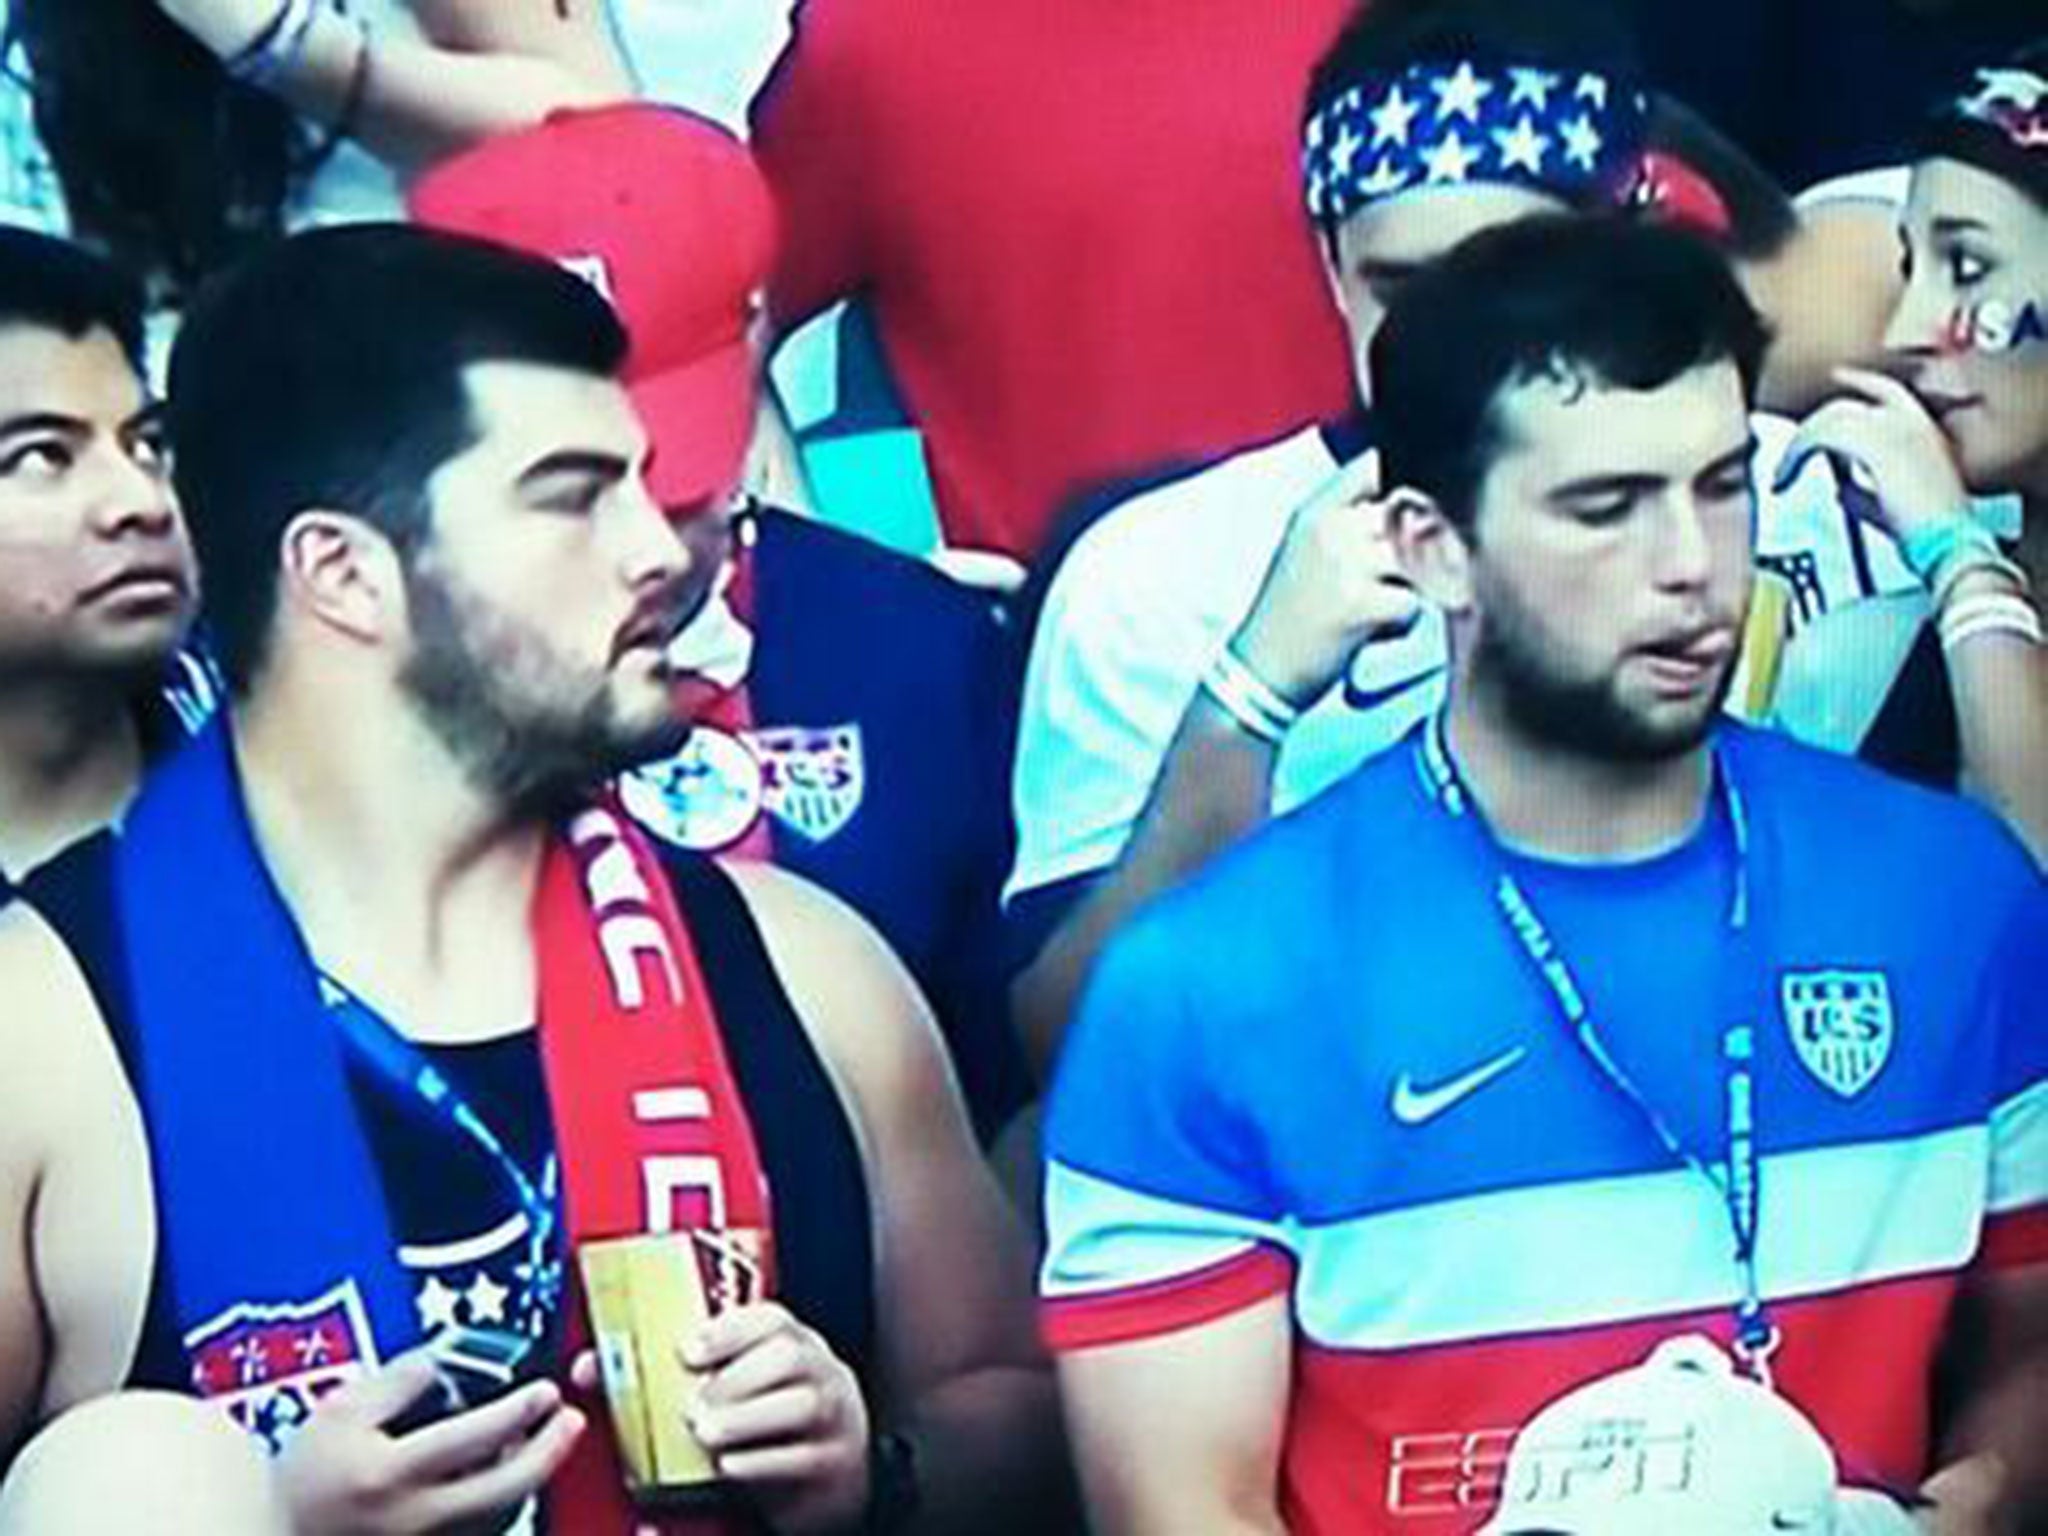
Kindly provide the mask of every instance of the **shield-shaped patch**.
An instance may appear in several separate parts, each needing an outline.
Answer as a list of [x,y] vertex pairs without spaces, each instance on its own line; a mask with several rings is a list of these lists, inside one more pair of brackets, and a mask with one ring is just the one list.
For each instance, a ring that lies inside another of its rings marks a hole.
[[222,1406],[237,1423],[265,1441],[273,1451],[279,1451],[321,1398],[378,1365],[378,1355],[355,1282],[346,1280],[324,1294],[303,1304],[238,1304],[188,1334],[185,1342],[195,1391]]
[[1895,1034],[1895,1016],[1886,976],[1880,971],[1824,970],[1786,973],[1782,979],[1781,996],[1786,1028],[1799,1059],[1820,1082],[1845,1099],[1859,1094],[1875,1079],[1890,1057]]
[[707,726],[700,726],[674,756],[624,773],[619,780],[621,801],[638,822],[677,847],[714,853],[738,843],[751,829],[763,809],[763,774],[761,765],[743,740]]
[[858,724],[816,729],[793,727],[754,730],[747,738],[762,767],[764,805],[770,814],[812,842],[822,842],[841,832],[857,813],[865,794],[865,774],[862,736]]

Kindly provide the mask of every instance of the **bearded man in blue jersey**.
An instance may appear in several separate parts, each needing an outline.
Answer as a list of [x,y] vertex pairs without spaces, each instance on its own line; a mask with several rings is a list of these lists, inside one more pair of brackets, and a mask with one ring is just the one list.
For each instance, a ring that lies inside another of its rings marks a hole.
[[[2048,1002],[2032,972],[2048,945],[2048,889],[2009,835],[1980,812],[1721,719],[1748,604],[1754,515],[1748,411],[1766,332],[1718,256],[1677,232],[1544,218],[1481,235],[1403,288],[1370,352],[1401,569],[1448,621],[1453,673],[1446,706],[1409,737],[1143,914],[1109,950],[1089,989],[1050,1107],[1046,1318],[1101,1531],[1508,1532],[1990,1529],[2040,1491],[2040,1390],[2024,1383],[2048,1299]],[[1551,1402],[1657,1354],[1767,1386],[1827,1447],[1818,1483],[1772,1484],[1786,1417],[1738,1410],[1630,1436],[1607,1413],[1569,1445],[1517,1434]]]

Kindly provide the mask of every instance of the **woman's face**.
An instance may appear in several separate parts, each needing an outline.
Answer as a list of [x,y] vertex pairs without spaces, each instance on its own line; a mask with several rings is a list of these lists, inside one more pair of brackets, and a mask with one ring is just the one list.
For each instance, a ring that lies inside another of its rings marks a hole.
[[1947,435],[1966,481],[1976,491],[2037,487],[2048,482],[2048,211],[2012,184],[1969,163],[1937,157],[1917,164],[1901,228],[1906,284],[1886,334],[1886,348]]

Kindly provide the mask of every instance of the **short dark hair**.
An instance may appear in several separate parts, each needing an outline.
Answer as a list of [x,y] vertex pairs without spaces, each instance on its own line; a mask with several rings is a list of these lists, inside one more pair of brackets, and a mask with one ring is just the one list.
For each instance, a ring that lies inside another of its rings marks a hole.
[[1725,360],[1737,367],[1746,399],[1752,399],[1769,333],[1719,252],[1692,234],[1615,217],[1546,216],[1481,232],[1417,274],[1395,297],[1368,354],[1376,430],[1386,485],[1411,487],[1430,495],[1453,523],[1471,535],[1480,487],[1502,443],[1496,409],[1503,389],[1562,367],[1583,371],[1605,385],[1635,390],[1656,389],[1694,368]]
[[95,328],[109,331],[138,369],[142,357],[145,301],[141,283],[120,268],[73,243],[24,229],[0,226],[0,324],[23,324],[54,330],[76,340]]
[[[1914,144],[1914,159],[1945,158],[1963,161],[2000,178],[2024,193],[2039,206],[2048,211],[2048,152],[2040,148],[2023,148],[1997,127],[1960,113],[1953,97],[1924,124]],[[2023,47],[2010,61],[2011,66],[2048,77],[2048,35]]]
[[175,344],[170,374],[169,407],[174,479],[205,575],[205,618],[230,687],[242,693],[261,666],[276,610],[281,536],[295,514],[316,507],[348,512],[374,524],[409,558],[430,532],[427,483],[438,467],[474,443],[476,429],[462,371],[483,360],[541,363],[593,374],[616,374],[625,352],[626,336],[611,308],[587,283],[547,260],[484,241],[397,224],[359,224],[327,228],[283,240],[203,291]]

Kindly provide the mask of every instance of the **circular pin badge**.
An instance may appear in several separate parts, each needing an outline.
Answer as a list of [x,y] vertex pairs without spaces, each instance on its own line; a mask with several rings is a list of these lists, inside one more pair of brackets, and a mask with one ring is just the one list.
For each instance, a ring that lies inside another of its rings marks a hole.
[[620,776],[620,799],[633,818],[654,834],[675,845],[696,852],[718,852],[740,841],[751,829],[763,811],[763,776],[759,760],[743,741],[726,732],[699,725],[675,755]]

